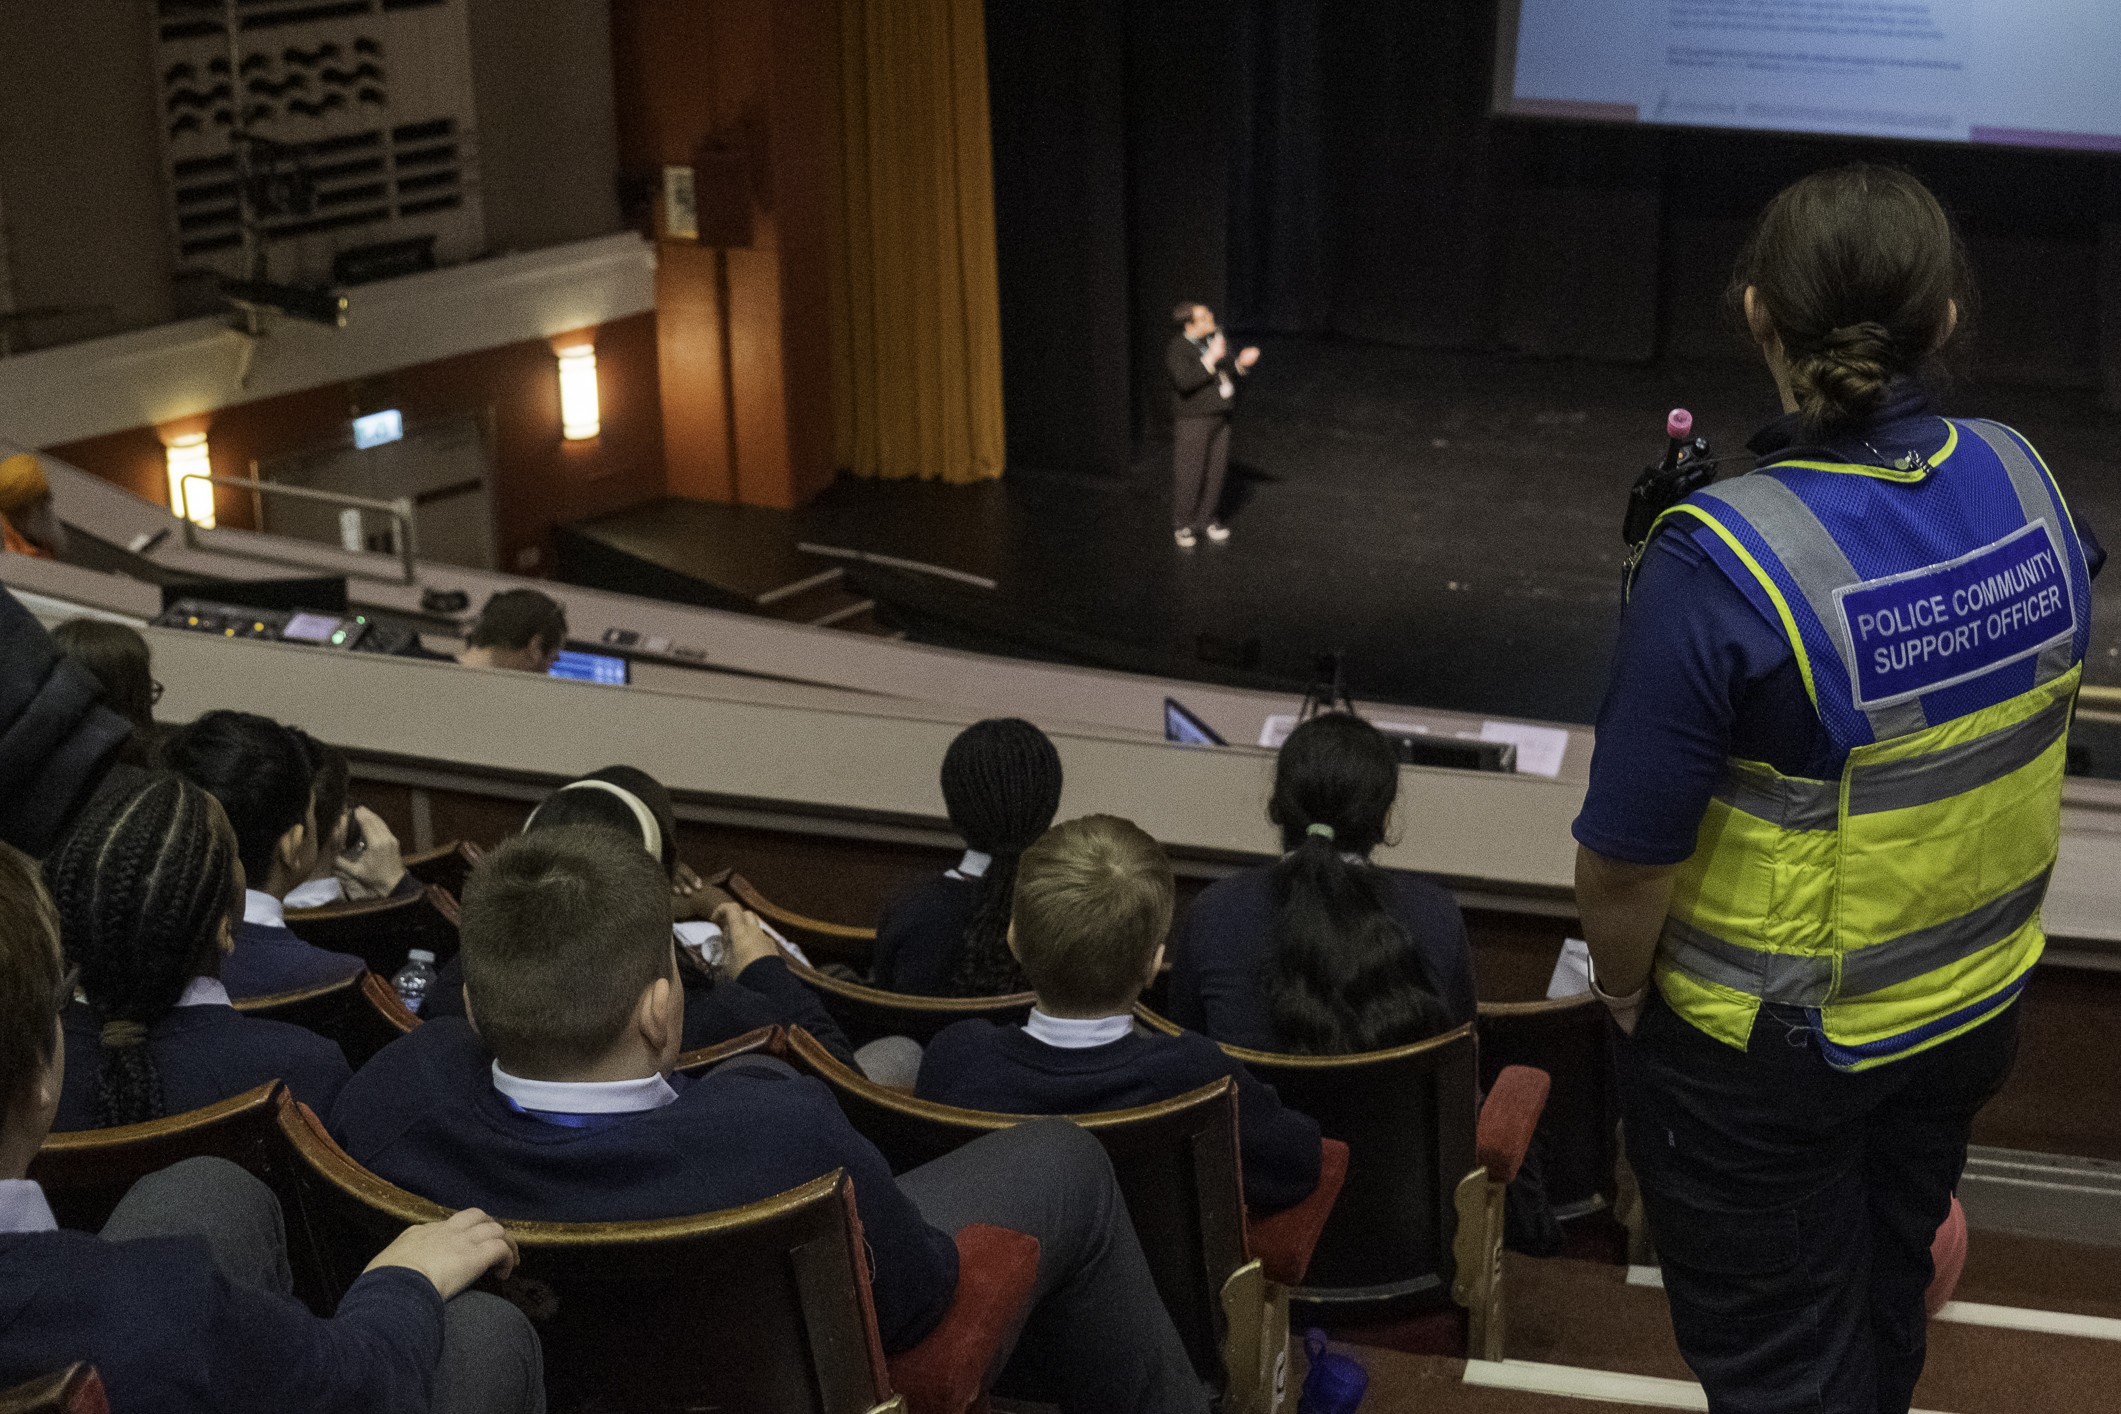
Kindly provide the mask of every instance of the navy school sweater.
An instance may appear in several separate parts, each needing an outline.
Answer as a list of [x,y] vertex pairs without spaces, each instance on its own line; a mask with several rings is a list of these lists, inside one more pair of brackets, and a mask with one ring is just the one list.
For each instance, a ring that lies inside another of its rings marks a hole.
[[[1223,1043],[1272,1052],[1279,1047],[1260,979],[1272,955],[1272,927],[1276,909],[1271,866],[1258,866],[1217,881],[1195,898],[1174,928],[1168,1004],[1171,1020]],[[1434,882],[1408,871],[1380,869],[1389,908],[1408,934],[1455,1025],[1475,1019],[1476,1001],[1470,945],[1461,911],[1450,894]]]
[[[838,1024],[825,1009],[817,991],[797,978],[783,958],[773,957],[756,960],[731,982],[715,982],[688,965],[679,969],[685,992],[685,1020],[681,1046],[688,1050],[714,1045],[766,1026],[801,1026],[841,1059],[853,1065],[852,1046]],[[465,1016],[462,952],[443,965],[419,1012],[424,1020]]]
[[433,1284],[417,1272],[396,1267],[365,1274],[353,1284],[331,1320],[320,1319],[292,1298],[233,1285],[215,1269],[205,1242],[191,1237],[108,1242],[75,1231],[0,1234],[0,1388],[86,1360],[96,1365],[109,1391],[111,1410],[187,1414],[420,1414],[429,1407],[443,1333],[443,1304]]
[[981,880],[939,876],[923,881],[892,900],[880,918],[872,959],[872,979],[877,988],[901,993],[929,996],[946,995],[954,958],[977,901]]
[[232,998],[240,1000],[280,994],[327,984],[357,974],[366,966],[357,956],[328,951],[305,942],[287,927],[246,922],[237,923],[234,930],[235,949],[221,961],[220,977]]
[[671,1077],[679,1099],[662,1108],[579,1129],[532,1117],[511,1108],[491,1083],[492,1058],[467,1021],[448,1017],[425,1024],[380,1052],[341,1090],[329,1127],[354,1159],[393,1183],[452,1208],[477,1206],[500,1218],[572,1222],[643,1220],[711,1212],[757,1201],[843,1168],[851,1176],[871,1262],[874,1304],[886,1350],[898,1352],[918,1342],[942,1318],[956,1292],[957,1258],[953,1237],[929,1226],[896,1184],[882,1155],[853,1129],[824,1085],[771,1062],[751,1061],[698,1078]]
[[[246,1016],[229,1006],[212,1004],[175,1008],[149,1027],[146,1043],[161,1083],[166,1115],[214,1104],[272,1080],[285,1081],[295,1098],[326,1114],[351,1072],[337,1043],[293,1024]],[[78,1002],[67,1009],[63,1019],[67,1064],[54,1128],[61,1131],[94,1128],[95,1095],[103,1058],[99,1024],[90,1008]]]
[[1283,1106],[1273,1088],[1257,1080],[1207,1038],[1190,1032],[1176,1037],[1139,1030],[1106,1045],[1074,1049],[1051,1046],[1031,1036],[1023,1027],[974,1018],[946,1028],[927,1047],[915,1089],[918,1097],[962,1107],[1009,1114],[1070,1115],[1122,1109],[1171,1099],[1228,1075],[1235,1080],[1239,1099],[1239,1143],[1247,1207],[1258,1215],[1279,1211],[1305,1199],[1318,1186],[1322,1138],[1317,1122]]

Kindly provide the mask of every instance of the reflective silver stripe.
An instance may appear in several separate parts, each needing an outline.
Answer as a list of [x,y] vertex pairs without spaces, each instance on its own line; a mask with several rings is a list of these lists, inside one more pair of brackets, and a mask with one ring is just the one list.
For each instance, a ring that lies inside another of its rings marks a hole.
[[2044,898],[2049,876],[2045,870],[2037,878],[1961,916],[1844,954],[1837,990],[1833,957],[1781,954],[1737,945],[1676,919],[1667,919],[1659,953],[1670,965],[1698,979],[1727,986],[1768,1003],[1815,1008],[1833,999],[1858,998],[1911,980],[1971,956],[2010,937],[2036,915]]
[[[2000,424],[1985,420],[1970,420],[1957,424],[1977,436],[1994,452],[2009,476],[2026,520],[2045,522],[2058,554],[2067,554],[2071,539],[2065,532],[2058,495],[2020,443]],[[2073,638],[2046,648],[2036,658],[2036,684],[2043,684],[2067,672],[2075,662]],[[2070,593],[2074,594],[2074,576]]]
[[[1722,500],[1741,515],[1778,558],[1803,595],[1837,651],[1848,683],[1857,680],[1854,653],[1845,623],[1835,604],[1835,591],[1861,582],[1843,551],[1803,499],[1775,477],[1755,473],[1702,491],[1702,497]],[[1922,731],[1929,723],[1918,698],[1903,702],[1866,711],[1875,738],[1882,740]]]
[[1839,824],[1839,782],[1786,777],[1767,777],[1733,766],[1715,792],[1716,798],[1747,814],[1792,831],[1832,830]]
[[1861,997],[1911,980],[1964,959],[2005,940],[2037,916],[2050,879],[2047,870],[2022,886],[1957,918],[1843,955],[1841,997]]
[[1965,743],[1916,757],[1851,768],[1849,787],[1849,815],[1855,816],[1927,805],[1976,790],[2032,763],[2064,736],[2068,727],[2071,703],[2066,697],[2020,722]]
[[1661,955],[1677,969],[1703,980],[1720,984],[1766,1001],[1799,1006],[1821,1006],[1832,992],[1835,966],[1831,957],[1781,954],[1739,946],[1676,919],[1667,919]]

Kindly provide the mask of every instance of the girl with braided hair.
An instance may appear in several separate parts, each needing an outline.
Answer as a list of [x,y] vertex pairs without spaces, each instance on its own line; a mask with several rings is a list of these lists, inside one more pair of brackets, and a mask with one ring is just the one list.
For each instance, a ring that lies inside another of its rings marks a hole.
[[948,749],[942,765],[941,784],[949,819],[968,847],[957,867],[912,889],[889,905],[879,925],[873,974],[878,987],[918,995],[993,996],[1022,991],[1028,984],[1006,944],[1019,856],[1047,830],[1057,813],[1063,784],[1061,762],[1052,742],[1033,723],[1014,718],[979,721],[961,732]]
[[76,1000],[63,1017],[68,1065],[55,1127],[75,1129],[133,1123],[218,1102],[272,1079],[285,1080],[298,1099],[325,1110],[350,1072],[337,1044],[293,1025],[241,1015],[217,977],[243,899],[244,881],[234,833],[220,806],[203,788],[164,771],[100,792],[45,864],[46,883],[57,907],[64,953],[80,973]]

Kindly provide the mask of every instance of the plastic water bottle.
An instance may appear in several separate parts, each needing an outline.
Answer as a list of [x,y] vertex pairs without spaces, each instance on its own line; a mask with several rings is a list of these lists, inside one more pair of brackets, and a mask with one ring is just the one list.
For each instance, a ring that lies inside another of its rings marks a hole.
[[421,949],[412,949],[405,964],[394,976],[392,985],[398,996],[408,1010],[418,1013],[426,995],[438,976],[433,952]]
[[1355,1414],[1366,1393],[1368,1381],[1367,1370],[1351,1356],[1328,1351],[1326,1337],[1321,1330],[1312,1329],[1305,1332],[1304,1342],[1308,1358],[1308,1372],[1299,1397],[1298,1414]]

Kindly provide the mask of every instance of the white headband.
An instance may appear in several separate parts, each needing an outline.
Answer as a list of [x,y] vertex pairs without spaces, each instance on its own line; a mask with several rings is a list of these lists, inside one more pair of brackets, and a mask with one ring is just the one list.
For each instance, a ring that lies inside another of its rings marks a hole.
[[[571,782],[559,788],[555,795],[562,791],[586,788],[602,790],[616,797],[626,804],[637,820],[647,852],[660,863],[662,842],[660,826],[655,815],[641,799],[631,792],[613,783],[598,779],[584,779]],[[543,806],[542,802],[525,822],[525,833]]]

